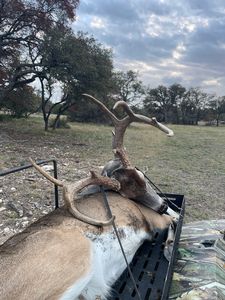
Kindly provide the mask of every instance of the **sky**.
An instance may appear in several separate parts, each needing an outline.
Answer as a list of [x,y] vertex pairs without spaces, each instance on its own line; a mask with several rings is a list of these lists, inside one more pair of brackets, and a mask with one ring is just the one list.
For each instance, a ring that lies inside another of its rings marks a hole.
[[168,86],[174,83],[179,83],[187,88],[194,87],[201,87],[205,92],[214,93],[221,96],[225,94],[225,0],[80,0],[80,5],[77,11],[77,19],[72,25],[75,32],[79,30],[86,32],[93,36],[106,47],[112,49],[114,65],[116,69],[124,71],[131,70],[137,71],[144,84],[153,88],[161,84]]

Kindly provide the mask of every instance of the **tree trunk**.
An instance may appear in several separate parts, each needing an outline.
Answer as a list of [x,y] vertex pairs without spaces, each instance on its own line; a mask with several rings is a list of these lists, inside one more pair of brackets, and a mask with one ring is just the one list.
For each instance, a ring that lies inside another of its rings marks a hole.
[[195,125],[198,125],[198,122],[200,118],[200,111],[198,110],[196,114],[195,123]]
[[44,130],[47,131],[48,131],[49,125],[48,123],[49,119],[48,118],[44,118]]
[[216,126],[219,127],[219,117],[217,117],[216,122]]
[[176,107],[175,112],[175,114],[176,124],[180,124],[179,110],[178,107]]
[[61,113],[58,113],[54,121],[53,126],[53,130],[56,130],[54,129],[61,127],[59,126]]
[[164,113],[164,122],[167,123],[168,123],[168,113],[167,109],[165,109],[163,115]]
[[182,123],[183,124],[185,124],[185,113],[182,109],[181,113],[182,117],[181,115]]
[[44,130],[47,131],[48,131],[48,124],[49,118],[49,114],[47,114],[46,109],[47,100],[46,102],[45,99],[45,93],[43,79],[41,78],[39,78],[41,85],[41,101],[42,99],[41,107],[43,116],[44,124]]

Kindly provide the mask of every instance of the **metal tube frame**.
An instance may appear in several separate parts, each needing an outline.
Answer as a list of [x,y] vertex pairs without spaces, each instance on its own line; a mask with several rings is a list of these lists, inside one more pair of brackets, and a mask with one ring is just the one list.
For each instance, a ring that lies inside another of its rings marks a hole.
[[[22,166],[11,168],[12,169],[2,170],[0,172],[0,177],[4,176],[21,171],[26,169],[34,167],[33,166],[33,165],[29,163]],[[58,175],[57,166],[57,161],[54,159],[50,159],[46,160],[39,160],[35,162],[39,165],[40,165],[51,162],[53,163],[54,177],[55,178],[57,179]],[[59,206],[59,200],[58,187],[55,183],[54,185],[54,189],[55,201],[55,208],[56,210]]]

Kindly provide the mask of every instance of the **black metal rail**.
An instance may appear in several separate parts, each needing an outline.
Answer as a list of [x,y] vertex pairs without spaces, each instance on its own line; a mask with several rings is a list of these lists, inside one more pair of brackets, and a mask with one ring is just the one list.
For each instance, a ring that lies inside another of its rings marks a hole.
[[[4,176],[21,171],[27,169],[31,168],[34,166],[30,163],[29,163],[22,166],[15,167],[10,169],[2,170],[0,172],[0,177]],[[50,159],[46,160],[39,160],[35,162],[39,165],[45,164],[51,162],[53,163],[54,177],[55,178],[57,179],[58,175],[57,166],[57,161],[54,159]],[[55,204],[55,209],[59,207],[59,202],[58,187],[55,183],[54,186]]]

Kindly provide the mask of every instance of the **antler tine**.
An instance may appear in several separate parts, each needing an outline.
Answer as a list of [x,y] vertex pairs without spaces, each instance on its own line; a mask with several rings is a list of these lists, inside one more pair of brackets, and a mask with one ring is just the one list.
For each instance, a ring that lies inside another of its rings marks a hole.
[[105,186],[113,190],[118,191],[119,191],[120,187],[120,183],[116,180],[112,179],[111,178],[99,175],[95,172],[95,171],[91,170],[90,171],[91,176],[90,177],[78,182],[76,188],[76,192],[80,192],[81,190],[89,185],[100,185]]
[[119,101],[117,102],[116,102],[113,108],[114,109],[118,108],[119,107],[123,107],[124,111],[126,112],[130,119],[130,123],[133,122],[139,122],[148,124],[153,126],[159,129],[164,132],[170,137],[174,135],[173,131],[166,126],[157,121],[156,118],[150,118],[139,114],[135,114],[125,101]]
[[35,169],[39,172],[46,178],[53,183],[59,186],[63,186],[63,182],[55,178],[49,174],[41,167],[35,163],[35,161],[30,158],[29,159],[29,160]]
[[91,177],[86,178],[77,182],[74,184],[67,184],[53,177],[46,172],[43,168],[39,166],[30,158],[29,159],[31,163],[37,171],[39,171],[42,175],[53,183],[59,186],[63,186],[63,199],[68,209],[73,216],[78,219],[82,221],[91,225],[100,226],[106,226],[111,224],[115,218],[114,216],[107,221],[96,220],[89,217],[79,212],[75,205],[75,200],[77,199],[79,191],[80,191],[85,187],[89,185],[94,185],[94,184],[107,186],[111,189],[116,191],[120,190],[120,183],[115,179],[111,179],[111,178],[98,175],[93,171],[90,171]]
[[166,133],[168,137],[170,137],[174,136],[174,132],[166,126],[157,121],[157,120],[154,116],[152,119],[153,123],[154,122],[153,126],[157,128]]
[[115,218],[114,216],[108,220],[106,221],[96,220],[85,215],[79,212],[75,205],[76,200],[78,197],[78,193],[85,187],[89,185],[95,185],[93,184],[103,185],[108,187],[111,189],[118,191],[120,188],[120,183],[116,180],[111,178],[98,175],[93,171],[90,171],[91,175],[91,177],[82,180],[72,185],[67,185],[64,190],[64,199],[67,207],[71,214],[76,218],[82,221],[91,225],[100,226],[106,226],[112,224],[112,223]]
[[82,94],[82,95],[87,97],[92,100],[95,104],[97,104],[104,114],[105,114],[111,119],[112,123],[116,126],[116,125],[118,122],[119,121],[115,115],[100,101],[94,97],[88,94],[84,94],[86,93]]

